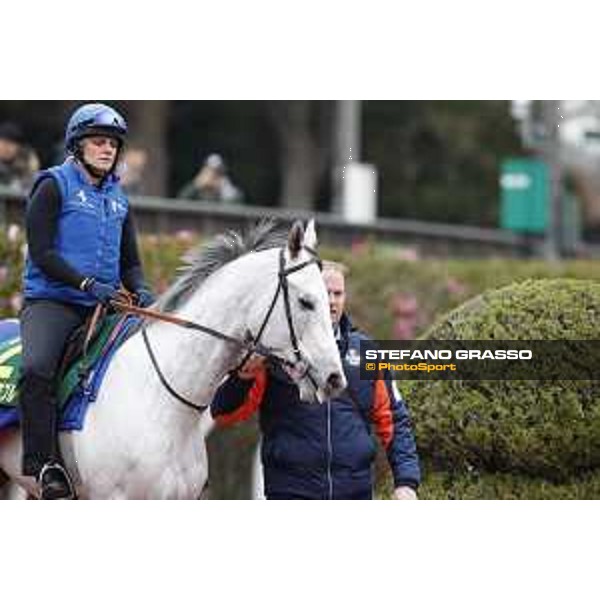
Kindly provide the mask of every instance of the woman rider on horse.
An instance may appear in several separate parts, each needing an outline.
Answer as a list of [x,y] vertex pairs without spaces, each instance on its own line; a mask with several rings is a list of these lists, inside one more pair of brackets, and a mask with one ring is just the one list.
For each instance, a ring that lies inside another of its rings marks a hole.
[[118,298],[118,289],[122,285],[136,296],[139,305],[147,306],[155,300],[145,282],[137,247],[136,232],[128,200],[115,173],[127,134],[126,121],[115,109],[103,104],[86,104],[75,110],[68,123],[65,138],[67,157],[63,164],[40,172],[35,180],[28,204],[26,219],[28,251],[24,276],[24,305],[20,316],[23,356],[20,395],[23,448],[23,474],[38,479],[41,499],[64,499],[74,497],[73,487],[60,458],[57,429],[58,410],[56,396],[58,371],[68,338],[92,313],[96,305]]

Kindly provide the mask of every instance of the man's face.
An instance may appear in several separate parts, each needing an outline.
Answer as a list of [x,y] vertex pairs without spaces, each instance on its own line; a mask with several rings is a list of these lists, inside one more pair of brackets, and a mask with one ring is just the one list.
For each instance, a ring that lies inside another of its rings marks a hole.
[[323,277],[328,294],[331,319],[333,324],[337,325],[344,311],[346,298],[345,283],[345,277],[341,272],[326,267],[323,272]]
[[20,145],[16,142],[8,139],[0,138],[0,161],[4,162],[8,164],[12,163],[15,159],[19,151]]
[[85,162],[102,172],[107,173],[111,170],[116,159],[119,145],[118,141],[114,138],[107,136],[91,136],[82,139],[83,157]]

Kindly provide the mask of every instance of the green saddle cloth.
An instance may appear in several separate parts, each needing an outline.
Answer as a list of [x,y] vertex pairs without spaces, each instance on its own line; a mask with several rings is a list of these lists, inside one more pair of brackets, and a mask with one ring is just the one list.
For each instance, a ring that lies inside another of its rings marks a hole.
[[[116,326],[123,316],[116,314],[105,317],[95,338],[88,349],[87,358],[80,355],[72,362],[68,366],[58,388],[58,405],[62,408],[80,382],[82,374],[95,363],[102,353],[103,349]],[[22,349],[20,336],[15,337],[0,343],[0,408],[12,408],[18,406],[19,390],[19,380],[21,371]]]

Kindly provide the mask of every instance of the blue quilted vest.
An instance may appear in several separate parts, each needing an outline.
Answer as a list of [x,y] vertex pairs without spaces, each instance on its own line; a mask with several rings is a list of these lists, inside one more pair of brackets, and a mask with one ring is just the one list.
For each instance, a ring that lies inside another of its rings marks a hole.
[[[40,172],[32,189],[45,177],[52,177],[58,186],[62,197],[62,206],[55,245],[61,257],[85,277],[93,277],[102,282],[116,286],[120,284],[120,250],[123,224],[128,211],[128,200],[118,183],[118,178],[111,175],[99,188],[88,181],[80,169],[72,159],[68,159],[64,164]],[[84,305],[93,305],[96,301],[88,294],[46,276],[28,254],[24,275],[24,296],[28,299],[52,299]]]

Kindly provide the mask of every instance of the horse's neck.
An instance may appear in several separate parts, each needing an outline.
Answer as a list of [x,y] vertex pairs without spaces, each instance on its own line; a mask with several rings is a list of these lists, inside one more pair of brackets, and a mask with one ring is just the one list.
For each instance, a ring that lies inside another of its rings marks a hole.
[[[227,371],[239,353],[239,348],[208,334],[167,323],[157,322],[148,328],[147,332],[151,346],[163,375],[177,393],[198,406],[208,405]],[[241,337],[241,323],[243,312],[240,305],[242,298],[236,296],[230,289],[224,292],[222,287],[210,285],[205,290],[201,290],[177,315],[212,328],[220,332]],[[146,361],[150,369],[154,370],[149,361]]]

